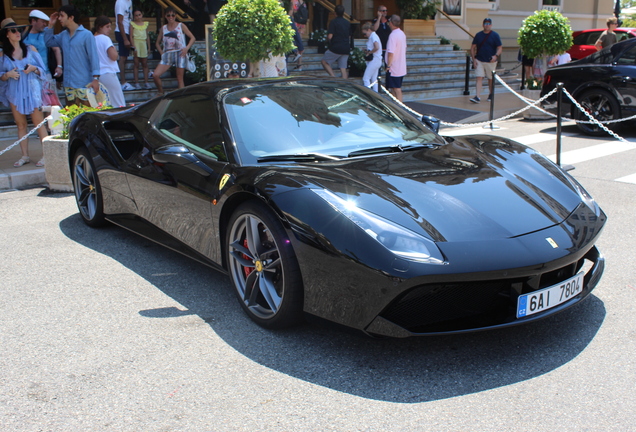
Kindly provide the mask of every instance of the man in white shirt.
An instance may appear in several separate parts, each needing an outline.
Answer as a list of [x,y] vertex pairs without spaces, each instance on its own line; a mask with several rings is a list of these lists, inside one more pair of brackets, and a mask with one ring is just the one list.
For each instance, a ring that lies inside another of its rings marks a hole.
[[120,81],[122,90],[126,91],[135,89],[135,87],[126,82],[125,69],[125,64],[126,60],[129,55],[131,50],[134,49],[131,37],[130,23],[132,19],[132,0],[117,0],[115,4],[116,27],[115,32],[115,38],[119,45],[119,59]]

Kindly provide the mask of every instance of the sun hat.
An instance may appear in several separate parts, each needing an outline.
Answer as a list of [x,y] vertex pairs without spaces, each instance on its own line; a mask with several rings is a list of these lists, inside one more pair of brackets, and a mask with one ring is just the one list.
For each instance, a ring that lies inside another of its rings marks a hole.
[[50,19],[46,14],[39,10],[32,10],[29,14],[29,18],[36,18],[41,19],[47,21],[51,20]]
[[13,19],[11,18],[5,18],[0,24],[0,31],[2,31],[10,27],[26,27],[26,25],[17,25]]

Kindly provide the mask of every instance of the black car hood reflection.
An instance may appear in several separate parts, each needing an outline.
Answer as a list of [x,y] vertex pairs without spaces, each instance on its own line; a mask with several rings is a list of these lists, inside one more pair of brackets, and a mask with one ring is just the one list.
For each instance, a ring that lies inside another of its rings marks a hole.
[[[581,199],[570,180],[538,153],[506,140],[492,141],[489,136],[466,138],[457,138],[440,148],[368,157],[346,159],[336,162],[319,162],[319,167],[314,168],[315,164],[291,164],[280,173],[288,179],[268,178],[267,182],[287,184],[293,178],[304,187],[326,189],[362,208],[417,232],[424,232],[434,241],[458,241],[509,238],[537,231],[563,222],[580,203]],[[518,153],[516,158],[507,158],[513,152]],[[537,161],[545,170],[537,171]],[[510,173],[511,163],[516,174]]]

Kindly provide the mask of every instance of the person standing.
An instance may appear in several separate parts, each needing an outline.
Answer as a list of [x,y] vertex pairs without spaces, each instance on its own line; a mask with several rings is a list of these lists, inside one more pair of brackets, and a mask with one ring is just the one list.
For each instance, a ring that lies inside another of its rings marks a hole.
[[617,42],[616,34],[614,32],[615,29],[618,28],[618,19],[615,17],[611,17],[606,20],[606,24],[608,29],[603,32],[598,39],[595,44],[595,48],[599,51],[602,49],[612,45]]
[[399,28],[401,21],[400,15],[392,15],[389,20],[389,24],[391,29],[391,33],[387,42],[386,57],[386,84],[392,95],[401,102],[403,101],[402,88],[403,77],[407,74],[406,53],[407,45],[406,36],[403,31]]
[[489,93],[488,100],[491,101],[494,84],[492,75],[496,68],[497,63],[502,51],[502,43],[499,34],[492,30],[492,21],[489,17],[483,20],[483,30],[477,33],[472,41],[471,50],[471,57],[473,60],[473,65],[476,72],[476,96],[469,100],[474,103],[481,103],[480,98],[483,80],[485,76],[489,81]]
[[378,8],[377,18],[373,19],[372,23],[373,27],[372,29],[376,33],[380,40],[382,49],[382,60],[386,61],[386,49],[389,36],[391,33],[391,29],[387,17],[387,7],[381,4]]
[[[165,11],[165,18],[167,22],[158,32],[158,36],[156,42],[156,47],[161,55],[161,61],[157,66],[153,74],[153,79],[158,91],[159,96],[163,94],[163,89],[161,79],[161,75],[173,66],[176,66],[176,73],[178,84],[178,88],[184,88],[184,78],[185,68],[187,64],[187,54],[195,39],[189,29],[181,23],[176,21],[176,13],[175,9],[171,7],[167,7]],[[186,46],[186,35],[190,39]]]
[[149,23],[143,20],[143,14],[141,10],[137,9],[134,12],[134,19],[131,23],[133,44],[134,48],[134,57],[133,68],[134,84],[135,88],[140,89],[138,82],[139,63],[141,62],[145,89],[150,89],[152,88],[148,81],[149,70],[148,69],[148,55],[150,51],[150,44],[147,30]]
[[[43,121],[42,104],[42,83],[46,80],[44,64],[36,48],[32,46],[27,47],[22,38],[21,32],[24,26],[19,26],[10,18],[6,18],[0,24],[0,42],[4,50],[0,54],[0,102],[10,108],[18,130],[18,137],[22,139],[27,133],[27,115],[31,115],[33,123],[37,125]],[[14,163],[14,167],[20,167],[30,162],[28,147],[28,137],[20,145],[22,157]],[[41,142],[47,136],[45,127],[39,127],[38,134]],[[44,158],[35,165],[39,167],[44,166]]]
[[[88,86],[92,89],[96,95],[99,91],[100,65],[94,37],[91,32],[78,23],[80,15],[74,5],[63,5],[59,10],[51,15],[48,27],[44,30],[46,47],[61,47],[65,69],[63,76],[63,85],[65,89],[67,104],[78,104],[90,105],[88,98]],[[57,35],[53,35],[53,29],[58,19],[64,30]]]
[[123,91],[135,90],[134,86],[127,82],[125,74],[125,64],[131,50],[134,49],[131,37],[130,23],[133,17],[132,12],[132,0],[116,0],[115,7],[115,15],[116,21],[115,38],[119,46],[119,59],[120,81],[121,87]]
[[[54,70],[49,70],[49,66],[48,49],[44,40],[44,34],[43,32],[49,21],[49,16],[38,10],[32,10],[29,15],[28,19],[31,26],[30,32],[26,34],[23,40],[26,45],[32,45],[37,49],[44,64],[46,72],[52,76],[48,77],[50,82],[53,75],[57,77],[61,76],[63,72],[62,55],[61,51],[59,47],[53,47],[52,51],[55,57],[55,62],[56,66]],[[55,88],[54,83],[52,88]]]
[[382,49],[380,40],[377,34],[373,30],[373,24],[368,22],[362,26],[362,34],[368,39],[365,52],[365,59],[371,56],[372,60],[368,61],[363,77],[363,86],[369,87],[373,82],[373,90],[378,92],[377,78],[382,64]]
[[337,5],[335,9],[336,17],[329,24],[327,39],[329,44],[329,48],[325,53],[321,61],[322,66],[330,76],[335,77],[331,64],[337,62],[343,78],[348,78],[348,73],[347,66],[350,47],[350,43],[349,39],[350,33],[350,22],[343,17],[345,9],[343,5]]
[[110,19],[105,16],[100,16],[95,19],[93,31],[100,63],[100,68],[101,74],[99,80],[107,90],[107,104],[113,107],[122,107],[126,106],[124,95],[119,81],[116,74],[119,72],[119,67],[117,62],[118,54],[111,40],[110,35],[112,28]]

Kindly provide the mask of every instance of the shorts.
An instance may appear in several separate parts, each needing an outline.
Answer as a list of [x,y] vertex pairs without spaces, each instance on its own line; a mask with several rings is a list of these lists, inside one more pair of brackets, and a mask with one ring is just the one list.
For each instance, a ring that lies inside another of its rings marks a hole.
[[391,77],[390,72],[387,72],[385,77],[386,83],[386,87],[389,89],[394,88],[401,89],[402,86],[403,76],[397,77],[392,76]]
[[65,95],[68,103],[72,103],[76,99],[84,101],[88,101],[88,88],[78,88],[64,87]]
[[[118,42],[119,50],[119,56],[122,57],[128,57],[130,53],[130,48],[125,46],[123,38],[121,34],[121,32],[116,31],[115,34],[116,41]],[[129,40],[130,39],[128,34],[127,36]]]
[[335,62],[337,62],[340,69],[346,69],[348,62],[348,54],[337,54],[329,50],[324,53],[322,60],[326,62],[326,63],[330,65]]
[[475,69],[476,73],[476,77],[486,77],[487,79],[491,79],[492,73],[496,70],[497,62],[483,62],[476,60],[477,65]]
[[178,68],[186,68],[187,64],[187,56],[181,56],[181,50],[177,51],[164,52],[161,58],[160,64],[165,65],[171,66],[175,66]]
[[148,56],[147,42],[144,38],[144,40],[139,40],[135,39],[134,42],[135,51],[135,55],[139,58],[147,58]]

